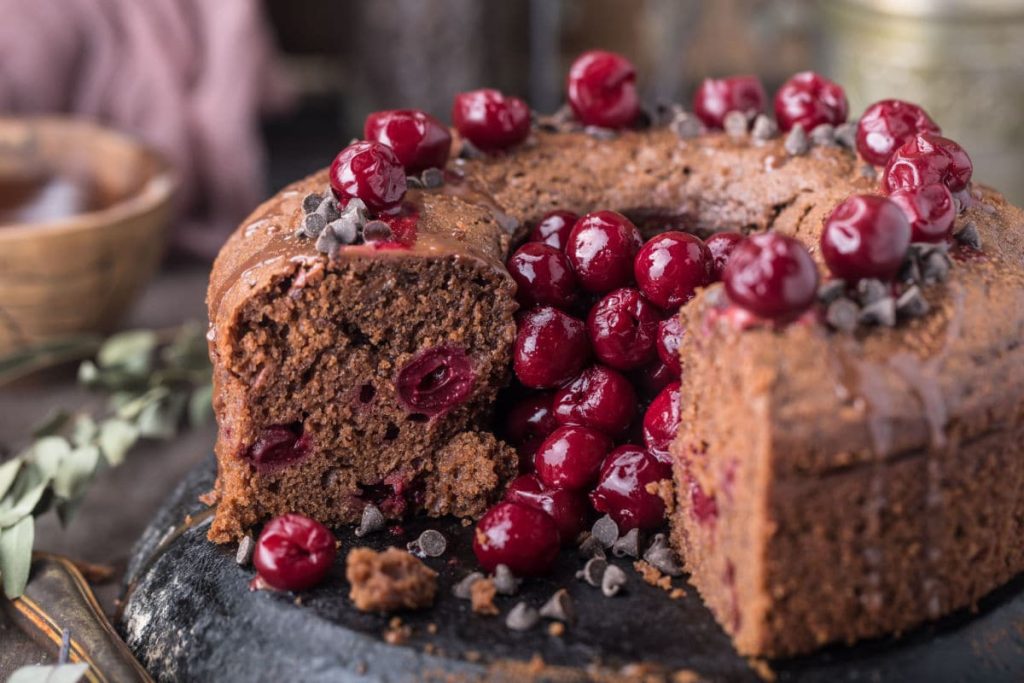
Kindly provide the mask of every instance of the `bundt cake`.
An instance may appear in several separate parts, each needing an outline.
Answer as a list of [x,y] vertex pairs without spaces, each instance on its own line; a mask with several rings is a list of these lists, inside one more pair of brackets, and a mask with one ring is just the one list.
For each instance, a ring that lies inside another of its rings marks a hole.
[[504,564],[520,574],[541,573],[599,511],[621,531],[668,525],[691,580],[743,654],[781,656],[905,629],[972,603],[1023,569],[1024,432],[1024,215],[994,191],[970,184],[971,160],[919,107],[893,99],[878,103],[850,123],[842,88],[814,73],[797,74],[774,95],[775,120],[762,113],[767,99],[756,77],[708,80],[697,91],[692,114],[677,106],[641,111],[632,66],[619,55],[591,51],[575,62],[569,76],[569,106],[553,116],[533,116],[523,102],[490,89],[459,94],[454,106],[455,139],[439,121],[415,109],[381,112],[368,119],[364,138],[341,151],[331,168],[291,185],[256,210],[230,238],[214,265],[208,297],[218,425],[215,542],[231,541],[272,516],[296,512],[333,525],[357,522],[370,504],[390,519],[417,512],[480,517],[473,543],[484,568]]

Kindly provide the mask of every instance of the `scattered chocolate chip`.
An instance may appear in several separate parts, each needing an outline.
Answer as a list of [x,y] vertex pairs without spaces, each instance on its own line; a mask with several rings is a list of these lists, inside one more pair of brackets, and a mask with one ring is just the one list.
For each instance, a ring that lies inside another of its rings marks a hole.
[[677,103],[657,102],[652,111],[648,112],[648,116],[652,125],[660,127],[669,125],[675,117],[684,111],[683,107]]
[[306,215],[303,222],[302,233],[308,237],[318,237],[327,224],[325,217],[317,213],[311,213]]
[[246,535],[240,540],[236,553],[235,560],[238,565],[245,567],[251,563],[255,545],[255,541],[251,535]]
[[751,135],[757,141],[767,141],[775,138],[778,134],[778,127],[774,120],[763,114],[758,114],[754,121]]
[[812,129],[810,133],[810,139],[813,145],[823,147],[836,146],[836,132],[835,128],[832,124],[822,123]]
[[523,602],[519,602],[511,609],[506,618],[506,626],[512,630],[521,631],[525,631],[534,627],[540,621],[540,616],[537,610]]
[[863,307],[860,312],[859,317],[859,322],[869,325],[876,325],[888,327],[894,326],[896,322],[896,306],[895,299],[891,296],[887,296]]
[[406,184],[408,189],[424,189],[424,184],[419,176],[410,175],[406,177]]
[[465,159],[479,159],[485,157],[484,153],[467,139],[462,139],[459,151],[459,157]]
[[587,126],[582,130],[589,136],[595,139],[604,141],[613,139],[617,136],[617,132],[613,129],[597,126]]
[[901,266],[900,271],[898,275],[898,279],[903,282],[922,283],[922,278],[919,260],[916,253],[911,250]]
[[784,148],[787,153],[792,156],[798,156],[806,154],[810,148],[810,143],[802,125],[796,124],[790,131],[786,137],[784,143]]
[[319,204],[314,213],[321,216],[325,219],[325,223],[329,223],[334,220],[340,217],[341,213],[337,200],[333,196],[327,195]]
[[385,527],[385,519],[381,511],[374,504],[367,504],[363,509],[360,523],[355,532],[356,537],[362,537],[381,530]]
[[318,251],[325,254],[331,255],[335,254],[340,247],[341,243],[332,230],[322,230],[317,238],[315,246]]
[[507,565],[499,564],[495,569],[495,574],[493,579],[495,588],[498,594],[507,595],[513,595],[517,593],[523,580],[516,578]]
[[470,600],[472,596],[471,589],[474,583],[485,578],[481,572],[472,572],[453,586],[452,593],[457,599]]
[[572,600],[567,590],[563,588],[555,592],[539,610],[540,616],[551,619],[563,622],[569,622],[573,621],[575,615]]
[[910,287],[900,295],[896,302],[896,308],[897,314],[901,317],[910,318],[921,317],[927,314],[930,310],[930,306],[924,296],[919,287],[915,284]]
[[723,119],[723,128],[728,135],[733,138],[742,138],[747,135],[749,122],[747,115],[741,111],[734,110],[726,113]]
[[428,189],[435,189],[443,186],[445,182],[444,173],[441,169],[435,167],[424,169],[421,175],[423,186]]
[[856,289],[859,303],[863,306],[866,306],[876,302],[890,295],[890,290],[888,286],[879,279],[871,278],[865,278],[858,281]]
[[606,556],[603,544],[593,535],[588,533],[586,537],[579,546],[580,555],[585,558],[589,558],[598,557],[604,559]]
[[358,225],[353,221],[344,216],[328,224],[325,228],[332,231],[339,241],[343,244],[351,244],[355,242],[358,237]]
[[855,330],[858,324],[859,313],[859,309],[856,303],[844,296],[829,303],[826,312],[826,322],[834,329],[844,332],[851,332]]
[[385,222],[378,220],[373,220],[366,223],[363,227],[363,239],[367,242],[373,242],[386,241],[392,239],[393,233],[390,226]]
[[303,198],[302,209],[304,213],[314,213],[323,200],[323,195],[316,193],[310,193]]
[[608,562],[603,558],[596,557],[589,559],[581,571],[576,572],[576,578],[584,581],[590,585],[596,587],[600,587],[604,574],[608,567]]
[[867,164],[863,164],[860,168],[861,176],[870,181],[875,181],[877,178],[877,171],[873,165]]
[[950,269],[950,262],[948,254],[943,249],[936,249],[927,253],[927,255],[922,257],[921,264],[922,282],[925,284],[932,284],[945,281],[948,277]]
[[857,122],[846,122],[835,127],[834,132],[834,141],[841,146],[851,150],[856,149],[856,140]]
[[679,111],[668,126],[677,137],[684,140],[694,138],[700,135],[702,131],[702,127],[700,122],[695,116],[684,111]]
[[643,555],[643,559],[656,568],[664,574],[675,577],[682,575],[682,570],[676,560],[674,552],[668,543],[664,534],[658,533],[654,538],[648,548]]
[[601,588],[602,594],[606,597],[612,597],[619,593],[621,589],[627,582],[627,577],[624,571],[616,565],[609,565],[606,569],[601,580]]
[[596,538],[606,549],[610,547],[619,539],[619,532],[617,524],[610,516],[606,514],[600,518],[594,523],[591,531],[592,537]]
[[431,529],[427,529],[422,532],[417,540],[420,548],[425,556],[430,557],[439,557],[444,554],[447,548],[447,542],[446,538],[441,532]]
[[845,295],[847,284],[843,279],[830,279],[820,286],[817,293],[817,297],[820,302],[826,305]]
[[639,529],[633,528],[614,542],[611,548],[613,555],[620,558],[628,556],[635,558],[639,556]]
[[954,233],[954,237],[959,243],[969,247],[977,251],[981,251],[982,245],[981,238],[976,225],[973,221],[967,221],[961,229]]

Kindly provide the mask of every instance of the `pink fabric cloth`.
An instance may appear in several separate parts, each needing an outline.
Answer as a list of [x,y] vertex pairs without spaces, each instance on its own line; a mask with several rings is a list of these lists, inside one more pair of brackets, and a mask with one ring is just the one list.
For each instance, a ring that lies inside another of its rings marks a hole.
[[179,207],[184,218],[175,225],[174,238],[179,247],[205,255],[214,254],[228,232],[259,200],[264,188],[265,156],[259,133],[259,116],[265,109],[283,106],[290,97],[275,63],[272,41],[256,0],[0,0],[0,114],[66,113],[84,116],[138,136],[160,149],[179,172],[181,184]]

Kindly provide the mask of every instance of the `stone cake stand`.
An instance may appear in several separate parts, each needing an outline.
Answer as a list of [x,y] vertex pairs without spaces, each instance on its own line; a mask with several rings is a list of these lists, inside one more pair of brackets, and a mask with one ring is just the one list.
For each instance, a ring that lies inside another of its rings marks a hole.
[[[470,543],[472,529],[454,520],[414,520],[403,525],[403,532],[383,531],[358,540],[349,529],[341,530],[339,560],[328,579],[316,589],[297,595],[247,590],[255,571],[235,564],[235,547],[219,547],[205,540],[207,514],[196,498],[212,486],[215,468],[212,460],[195,469],[174,491],[138,543],[128,569],[119,628],[136,657],[159,680],[277,681],[544,680],[616,680],[628,673],[664,674],[666,680],[756,681],[770,671],[780,681],[1010,681],[1024,678],[1024,580],[1019,579],[986,599],[976,612],[953,615],[898,639],[882,639],[850,647],[834,647],[800,659],[754,663],[738,656],[694,590],[678,578],[675,583],[686,588],[686,596],[672,601],[662,589],[646,585],[626,560],[614,560],[630,577],[625,592],[611,599],[573,576],[583,561],[566,550],[553,577],[525,582],[518,596],[497,598],[500,617],[473,615],[468,602],[454,598],[451,587],[475,567]],[[388,645],[383,638],[391,618],[360,613],[350,605],[343,558],[354,545],[402,547],[426,528],[437,528],[449,539],[446,555],[426,560],[440,574],[438,599],[433,609],[398,615],[412,633],[402,644]],[[538,607],[560,586],[570,591],[577,617],[561,636],[549,635],[546,620],[525,633],[507,629],[504,616],[519,600]]]

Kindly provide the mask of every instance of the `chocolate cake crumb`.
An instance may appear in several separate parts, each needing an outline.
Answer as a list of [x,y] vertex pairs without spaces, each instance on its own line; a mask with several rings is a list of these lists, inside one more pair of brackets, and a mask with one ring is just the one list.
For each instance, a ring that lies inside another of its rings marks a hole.
[[539,610],[540,616],[551,619],[564,622],[569,622],[573,621],[575,615],[572,600],[567,590],[563,588],[556,591],[545,603]]
[[976,224],[972,221],[967,221],[961,229],[954,233],[953,237],[960,243],[977,251],[982,251],[982,246],[981,239]]
[[863,307],[860,312],[858,319],[862,324],[890,327],[896,325],[896,304],[895,299],[891,296],[887,296]]
[[775,138],[778,134],[778,127],[774,120],[763,114],[758,114],[754,121],[751,134],[753,139],[760,142],[765,142]]
[[841,297],[828,304],[825,318],[828,325],[836,330],[844,332],[852,332],[857,328],[859,315],[859,308],[857,304],[848,298]]
[[453,586],[452,592],[454,596],[459,599],[468,600],[472,598],[471,589],[473,584],[485,578],[481,572],[472,572],[465,577]]
[[509,629],[517,631],[525,631],[533,628],[540,621],[540,616],[537,610],[523,602],[519,602],[510,610],[506,618],[506,625]]
[[605,572],[610,564],[603,558],[595,557],[588,560],[581,571],[576,572],[576,578],[584,581],[590,585],[596,587],[600,587]]
[[385,222],[378,220],[373,220],[366,223],[363,227],[363,239],[367,242],[375,242],[391,240],[393,237],[393,232],[390,226]]
[[447,547],[447,541],[444,535],[434,529],[429,529],[422,532],[418,538],[408,543],[407,548],[409,552],[418,557],[438,557],[444,554]]
[[431,478],[424,492],[424,507],[430,516],[439,517],[447,515],[476,518],[482,515],[490,505],[497,500],[503,484],[516,473],[518,466],[518,455],[514,449],[487,432],[462,432],[454,437],[437,453],[434,464],[435,476]]
[[811,131],[809,136],[812,143],[815,146],[825,147],[836,146],[836,131],[834,125],[827,123],[823,123],[814,127]]
[[513,595],[518,592],[523,580],[517,578],[512,572],[506,564],[498,564],[493,578],[495,588],[498,594],[505,595]]
[[580,556],[589,559],[594,557],[598,557],[604,559],[606,555],[604,547],[600,541],[587,531],[586,536],[580,544],[579,549]]
[[238,565],[243,567],[248,566],[251,562],[255,546],[255,542],[253,538],[250,534],[246,534],[240,541],[236,553],[235,560]]
[[606,548],[610,548],[619,537],[619,532],[618,525],[609,515],[605,514],[594,523],[591,532],[592,536]]
[[856,150],[856,140],[857,122],[846,122],[835,127],[834,132],[834,139],[837,144],[849,150]]
[[611,548],[612,552],[615,557],[621,558],[626,556],[635,558],[639,556],[639,529],[633,528],[614,542]]
[[896,302],[896,311],[899,316],[909,318],[921,317],[925,315],[929,312],[930,308],[929,304],[923,295],[920,288],[915,284],[910,287],[900,295]]
[[556,621],[549,624],[547,629],[549,634],[554,637],[562,637],[565,632],[565,625],[561,622]]
[[726,113],[723,119],[723,127],[727,135],[735,139],[740,139],[746,137],[748,132],[749,120],[746,114],[741,111],[734,110]]
[[671,590],[671,579],[645,560],[639,560],[632,565],[636,571],[640,574],[643,581],[649,585],[667,591]]
[[360,524],[354,533],[358,537],[362,537],[375,532],[382,530],[386,523],[383,514],[377,506],[370,503],[363,508]]
[[612,597],[618,594],[622,588],[627,582],[627,577],[624,571],[616,565],[608,565],[602,576],[601,583],[601,588],[602,594],[606,597]]
[[393,547],[379,553],[370,548],[361,547],[350,550],[346,560],[346,577],[351,585],[350,598],[359,611],[389,613],[401,609],[418,609],[432,606],[437,588],[437,573],[407,552]]
[[445,184],[445,179],[443,169],[432,167],[424,170],[421,175],[423,186],[427,189],[436,189],[441,187]]
[[499,614],[499,610],[494,603],[494,598],[496,594],[496,589],[493,580],[485,578],[473,583],[470,587],[470,595],[472,611],[478,614],[492,616]]
[[791,156],[800,156],[806,154],[810,148],[810,143],[806,133],[801,124],[795,124],[786,137],[784,143],[784,150]]

